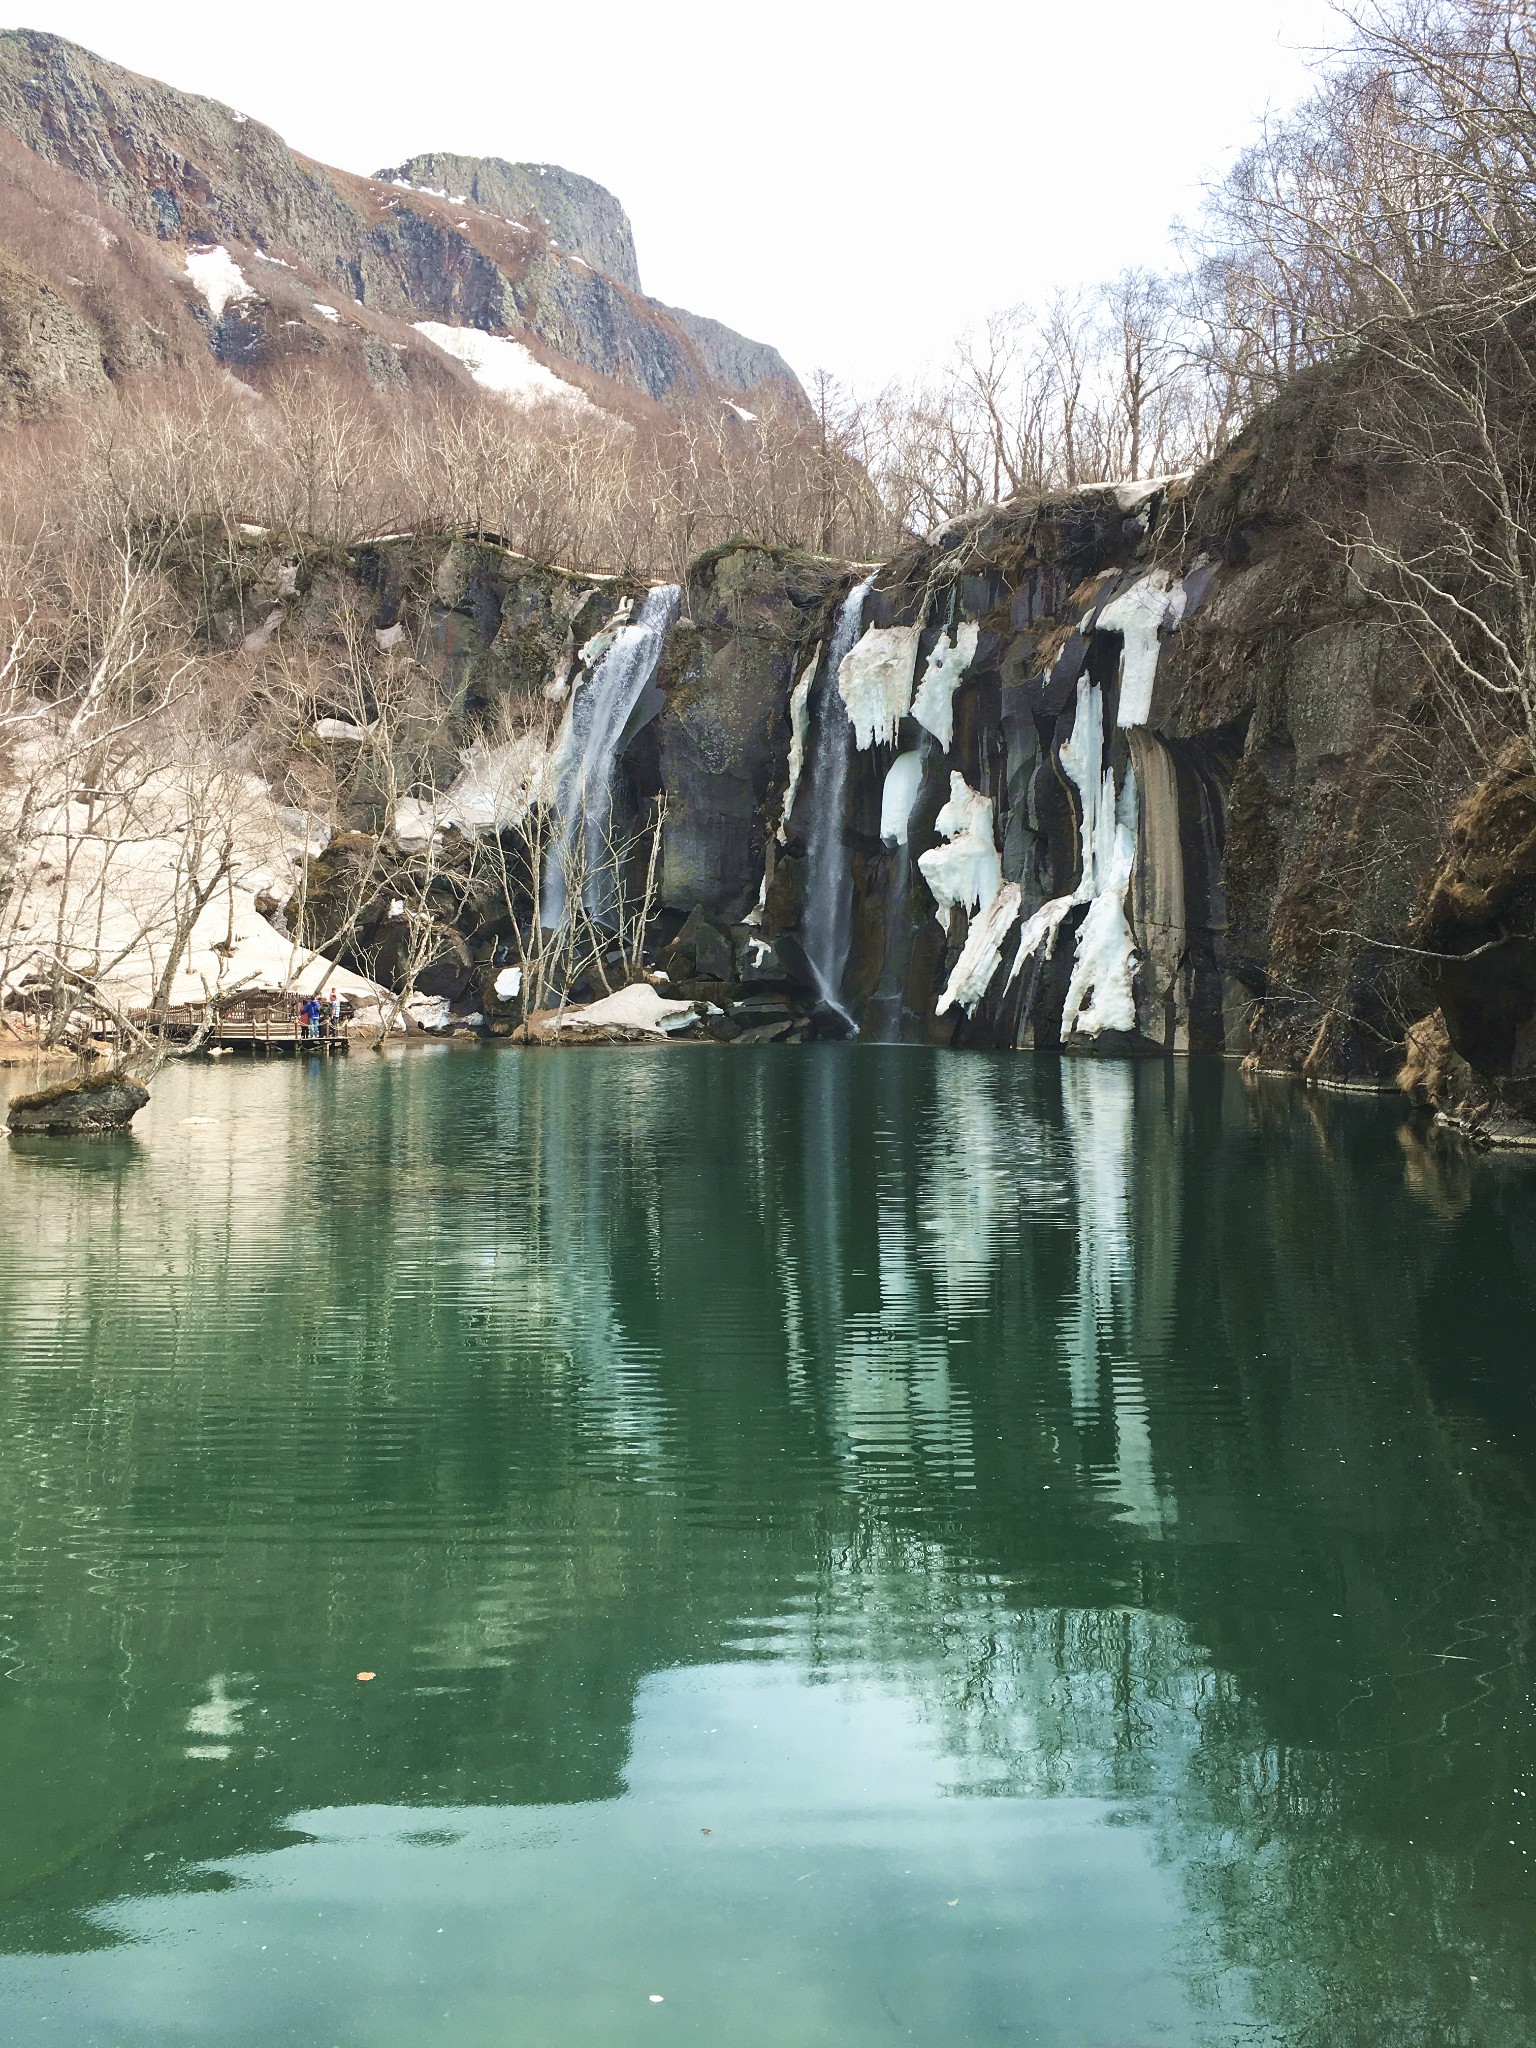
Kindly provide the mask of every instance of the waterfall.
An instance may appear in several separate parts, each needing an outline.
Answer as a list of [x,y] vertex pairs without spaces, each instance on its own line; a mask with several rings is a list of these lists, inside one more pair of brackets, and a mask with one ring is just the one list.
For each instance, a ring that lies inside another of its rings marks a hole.
[[620,746],[633,711],[656,672],[668,631],[678,615],[681,592],[674,584],[650,588],[633,621],[619,628],[595,667],[575,691],[555,765],[555,826],[542,877],[540,915],[544,927],[558,930],[566,921],[570,878],[579,875],[584,906],[600,921],[612,922],[616,897],[615,849],[611,845],[614,775]]
[[811,821],[807,839],[807,877],[800,935],[821,998],[854,1028],[854,1020],[841,1001],[842,981],[851,937],[851,875],[845,832],[847,774],[853,731],[838,685],[839,667],[860,636],[865,602],[874,582],[873,577],[851,590],[840,609],[826,652],[822,689],[814,704],[811,761]]

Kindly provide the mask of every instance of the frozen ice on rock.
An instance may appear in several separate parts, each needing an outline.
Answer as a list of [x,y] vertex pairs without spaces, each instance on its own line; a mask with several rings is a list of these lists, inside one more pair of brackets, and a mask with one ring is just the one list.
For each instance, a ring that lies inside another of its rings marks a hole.
[[953,734],[953,695],[974,659],[979,635],[979,625],[972,620],[959,624],[953,645],[946,635],[942,636],[930,654],[911,706],[911,715],[935,737],[947,753],[951,745]]
[[854,732],[855,743],[861,750],[876,744],[894,744],[899,724],[911,706],[913,676],[920,631],[915,627],[869,627],[840,663],[836,682]]
[[935,898],[940,924],[946,924],[949,909],[956,904],[970,911],[992,901],[1002,884],[1001,864],[993,834],[993,803],[968,786],[963,776],[954,771],[950,780],[950,796],[934,823],[948,843],[921,854],[917,863]]

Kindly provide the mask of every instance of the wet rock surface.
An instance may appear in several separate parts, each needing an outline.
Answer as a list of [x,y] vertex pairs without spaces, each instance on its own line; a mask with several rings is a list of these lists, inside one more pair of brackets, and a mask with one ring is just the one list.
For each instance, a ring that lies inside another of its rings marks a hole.
[[123,1130],[151,1098],[147,1089],[123,1072],[84,1076],[12,1098],[6,1114],[10,1131],[17,1135],[41,1134],[61,1136],[103,1134]]

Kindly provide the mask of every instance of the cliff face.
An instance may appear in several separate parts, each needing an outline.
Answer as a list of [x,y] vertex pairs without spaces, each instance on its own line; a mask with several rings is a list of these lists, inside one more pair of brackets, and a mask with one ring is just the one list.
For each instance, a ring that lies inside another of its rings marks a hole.
[[[634,586],[535,566],[488,545],[425,538],[379,545],[305,569],[286,598],[260,539],[239,545],[224,584],[199,571],[207,635],[232,646],[278,603],[287,635],[326,637],[344,595],[436,678],[440,785],[489,714],[531,710],[540,729],[598,705],[614,746],[605,789],[619,844],[660,821],[653,956],[724,1012],[770,985],[814,1033],[1105,1056],[1241,1055],[1255,1068],[1343,1086],[1404,1087],[1476,1136],[1512,1141],[1536,1128],[1536,788],[1523,744],[1481,761],[1441,711],[1415,644],[1328,532],[1355,501],[1387,532],[1394,512],[1388,483],[1346,460],[1338,377],[1305,380],[1202,475],[987,508],[871,572],[794,551],[733,543],[694,564],[655,662],[619,699],[605,652],[644,594]],[[463,963],[496,964],[508,934],[474,907],[462,906]],[[444,995],[488,1008],[468,965]],[[390,821],[358,815],[337,822],[387,833]]]
[[477,158],[449,152],[429,152],[374,173],[379,182],[438,192],[445,199],[463,195],[484,212],[506,218],[542,222],[555,244],[634,293],[642,291],[631,223],[617,197],[595,182],[557,166],[512,163],[496,158]]
[[[243,369],[290,354],[346,347],[361,353],[376,384],[412,375],[436,353],[444,378],[465,374],[414,329],[422,321],[509,335],[652,400],[725,390],[740,396],[767,380],[798,396],[794,375],[773,349],[649,302],[640,291],[630,228],[618,201],[593,183],[557,168],[440,156],[419,157],[373,181],[330,169],[292,151],[275,132],[240,112],[130,73],[52,35],[13,30],[0,35],[0,127],[75,188],[60,216],[107,209],[108,232],[160,250],[167,281],[183,268],[182,251],[211,245],[227,249],[242,285],[239,297],[197,313],[216,354]],[[48,237],[33,247],[26,268],[32,282],[68,302],[77,275],[52,257]],[[22,349],[0,362],[11,381],[29,374]],[[108,349],[93,351],[109,376],[119,369]],[[0,258],[7,253],[7,222],[0,218]]]

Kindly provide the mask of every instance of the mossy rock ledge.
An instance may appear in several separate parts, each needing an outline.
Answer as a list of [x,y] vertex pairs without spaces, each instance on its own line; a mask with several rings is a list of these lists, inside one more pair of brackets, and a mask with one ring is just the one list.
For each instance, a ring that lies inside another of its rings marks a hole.
[[121,1071],[103,1074],[83,1076],[13,1098],[6,1113],[9,1129],[15,1134],[79,1135],[112,1132],[125,1128],[150,1099],[149,1090]]

